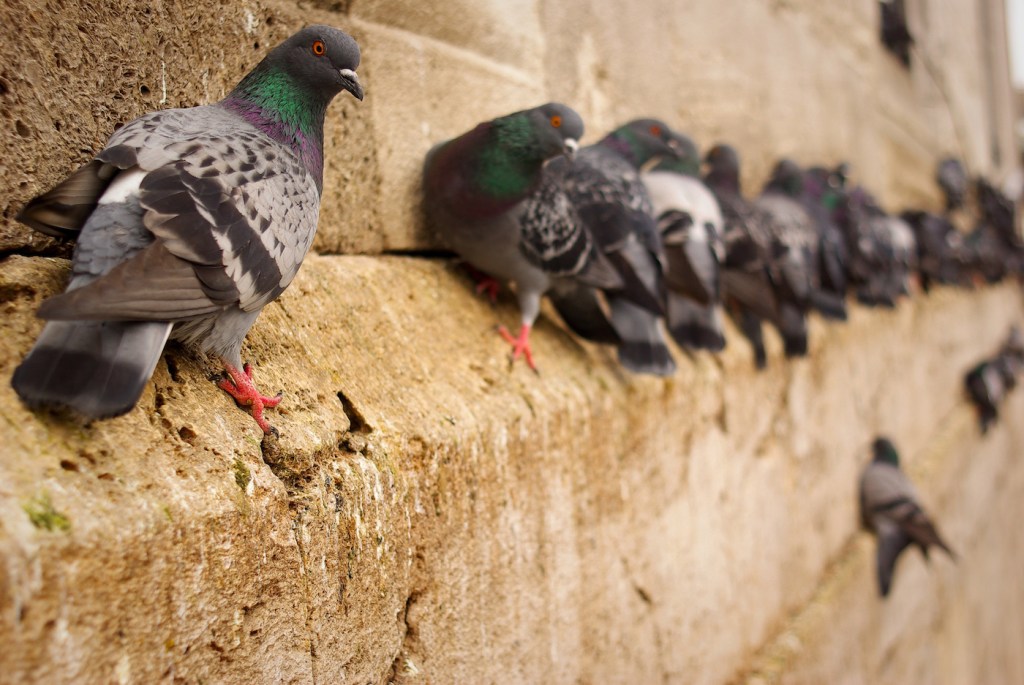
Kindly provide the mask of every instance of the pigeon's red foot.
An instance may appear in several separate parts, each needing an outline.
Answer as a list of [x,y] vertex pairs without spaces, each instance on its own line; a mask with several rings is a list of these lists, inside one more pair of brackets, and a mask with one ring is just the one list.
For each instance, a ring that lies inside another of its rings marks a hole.
[[498,326],[498,332],[504,340],[513,346],[511,360],[513,362],[521,356],[524,357],[529,367],[535,372],[537,372],[537,368],[534,363],[529,342],[530,325],[525,323],[521,326],[518,337],[512,335],[505,326]]
[[224,367],[228,377],[218,382],[217,386],[233,397],[239,406],[251,407],[252,416],[266,435],[276,431],[263,416],[264,409],[276,407],[282,401],[282,392],[273,397],[262,396],[254,383],[252,367],[247,363],[241,371],[229,363],[224,362]]
[[471,277],[476,284],[475,291],[478,295],[485,294],[492,304],[496,304],[501,285],[498,280],[465,262],[462,266]]

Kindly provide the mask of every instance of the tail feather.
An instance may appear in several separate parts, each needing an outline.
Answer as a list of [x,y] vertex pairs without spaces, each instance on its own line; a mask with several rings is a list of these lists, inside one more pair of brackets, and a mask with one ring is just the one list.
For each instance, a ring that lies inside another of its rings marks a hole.
[[609,315],[601,305],[600,297],[597,290],[578,284],[567,287],[560,287],[550,290],[548,295],[563,321],[575,334],[585,339],[596,343],[618,345],[621,340],[610,320]]
[[624,367],[634,373],[668,376],[675,372],[676,365],[659,326],[659,318],[647,310],[623,299],[613,298],[610,302],[613,323],[622,341],[618,348],[618,358]]
[[806,317],[804,313],[792,303],[780,303],[778,319],[776,323],[778,331],[783,339],[786,357],[805,356],[808,351],[808,334]]
[[11,382],[14,389],[29,407],[65,407],[90,420],[119,416],[133,408],[152,374],[172,327],[171,323],[101,322],[52,321],[47,323],[32,350],[14,372]]
[[813,307],[826,318],[839,321],[847,321],[847,310],[845,300],[838,294],[822,290],[812,290],[810,297],[810,302]]
[[720,313],[716,305],[703,305],[670,291],[667,300],[666,322],[669,332],[677,343],[684,348],[717,351],[724,349],[726,343]]

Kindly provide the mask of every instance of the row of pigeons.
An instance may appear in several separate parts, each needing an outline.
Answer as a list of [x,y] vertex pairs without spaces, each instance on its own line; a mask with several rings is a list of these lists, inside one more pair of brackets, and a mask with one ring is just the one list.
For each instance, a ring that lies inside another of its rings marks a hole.
[[702,158],[693,140],[657,119],[636,119],[616,129],[591,146],[577,148],[584,126],[579,114],[563,104],[551,103],[488,121],[428,152],[424,169],[424,205],[431,225],[471,268],[480,288],[495,293],[502,283],[513,283],[522,315],[519,333],[498,329],[512,345],[513,360],[521,356],[536,370],[528,338],[545,294],[567,326],[584,339],[616,346],[621,363],[632,372],[669,376],[676,368],[664,331],[684,349],[720,350],[724,347],[723,312],[731,316],[753,346],[757,367],[767,364],[762,326],[769,322],[781,335],[787,357],[808,353],[807,315],[813,311],[833,320],[846,320],[848,291],[865,305],[891,307],[910,292],[915,273],[925,291],[934,284],[969,285],[981,278],[992,282],[1022,270],[1024,247],[1015,229],[1014,205],[983,179],[976,182],[980,219],[975,230],[963,238],[948,216],[964,206],[970,183],[961,163],[952,159],[941,162],[936,177],[948,200],[945,216],[918,210],[889,215],[866,188],[849,183],[847,166],[803,168],[789,159],[778,161],[761,193],[752,199],[742,192],[739,153],[731,146],[717,143]]

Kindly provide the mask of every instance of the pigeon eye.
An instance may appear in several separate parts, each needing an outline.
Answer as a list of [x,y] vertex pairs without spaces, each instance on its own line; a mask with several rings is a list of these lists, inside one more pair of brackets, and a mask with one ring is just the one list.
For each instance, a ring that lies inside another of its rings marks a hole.
[[552,127],[556,128],[560,128],[562,121],[561,117],[558,115],[553,115],[550,119],[550,123]]
[[322,40],[315,40],[312,45],[312,51],[315,55],[319,56],[323,56],[326,50],[325,45]]
[[659,138],[662,134],[662,128],[657,125],[652,125],[649,129],[650,133]]

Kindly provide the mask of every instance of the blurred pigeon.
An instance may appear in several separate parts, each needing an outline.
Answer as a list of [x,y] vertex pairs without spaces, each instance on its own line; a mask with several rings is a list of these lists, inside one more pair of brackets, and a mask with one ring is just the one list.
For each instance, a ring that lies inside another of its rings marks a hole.
[[996,355],[983,361],[968,371],[964,379],[965,386],[968,396],[978,412],[980,427],[983,434],[987,432],[990,426],[998,420],[1000,405],[1008,392],[1016,387],[1020,373],[1024,368],[1024,337],[1018,327],[1012,326],[1007,338]]
[[801,321],[779,322],[779,308],[774,291],[774,241],[771,215],[744,198],[741,194],[738,153],[730,145],[718,144],[710,149],[704,158],[708,168],[704,180],[718,201],[723,215],[726,256],[722,273],[723,296],[730,312],[736,319],[741,331],[753,347],[757,368],[764,368],[767,362],[762,333],[762,321],[773,321],[780,329],[787,328],[791,340],[806,334],[798,330]]
[[962,237],[950,221],[944,217],[920,210],[909,210],[902,213],[901,218],[913,229],[917,248],[917,266],[923,290],[928,293],[933,284],[957,284],[963,282],[962,269]]
[[359,46],[348,34],[327,26],[309,26],[276,47],[221,101],[213,105],[149,113],[118,130],[97,156],[50,191],[29,202],[18,219],[45,234],[77,239],[68,290],[42,304],[37,314],[48,321],[33,349],[15,372],[11,383],[28,406],[63,406],[91,420],[119,415],[133,408],[152,373],[169,336],[220,358],[228,375],[219,385],[241,405],[248,406],[264,433],[272,430],[262,413],[281,399],[262,396],[253,382],[251,368],[240,361],[241,343],[263,307],[281,294],[294,278],[317,229],[323,166],[323,122],[328,103],[343,89],[361,100],[364,94],[354,71],[360,60]]
[[927,560],[930,545],[935,545],[941,548],[955,561],[956,555],[942,539],[931,520],[919,505],[917,493],[899,465],[899,459],[896,449],[888,439],[879,436],[873,443],[874,458],[863,472],[860,483],[860,508],[863,526],[876,534],[878,546],[876,567],[880,593],[883,598],[888,595],[896,562],[902,551],[912,544],[917,545]]
[[980,214],[979,222],[973,232],[966,237],[966,243],[974,259],[974,266],[988,282],[997,282],[1008,275],[1024,273],[1024,242],[1018,232],[1016,210],[1016,205],[1000,191],[983,178],[979,177],[976,181],[976,193]]
[[[664,312],[664,291],[661,241],[649,197],[640,176],[640,167],[657,158],[676,155],[671,131],[662,121],[640,118],[617,128],[596,144],[583,148],[572,165],[565,160],[557,160],[550,165],[552,172],[558,176],[588,230],[623,278],[623,287],[606,291],[613,325],[619,336],[618,357],[624,367],[634,372],[664,376],[672,374],[676,367],[660,328],[659,318]],[[551,299],[567,323],[578,315],[580,309],[593,310],[594,290],[580,289],[572,293],[563,293]]]
[[574,154],[584,129],[582,120],[573,109],[558,103],[550,103],[482,123],[463,135],[436,146],[428,153],[424,170],[425,209],[446,243],[473,267],[494,278],[514,282],[522,319],[519,335],[514,337],[502,326],[498,331],[513,346],[512,359],[524,356],[529,366],[536,371],[528,336],[539,312],[541,297],[560,281],[574,281],[588,286],[612,288],[622,286],[622,279],[598,250],[557,180],[543,170],[546,162],[555,157]]
[[721,350],[725,344],[720,308],[721,290],[720,270],[725,258],[723,219],[718,202],[699,177],[700,159],[695,143],[686,136],[675,133],[678,158],[664,157],[654,168],[642,176],[650,197],[664,246],[667,291],[666,316],[669,331],[680,347],[696,349]]
[[805,207],[814,219],[819,233],[819,268],[820,286],[823,291],[843,300],[841,320],[846,318],[845,298],[848,284],[847,271],[849,257],[845,239],[835,219],[835,211],[841,201],[844,191],[842,187],[844,180],[839,173],[820,167],[811,167],[805,174],[802,201]]
[[946,209],[947,213],[954,210],[963,208],[967,192],[969,179],[963,164],[956,158],[949,157],[939,161],[936,172],[936,180],[946,198]]
[[905,6],[905,0],[883,0],[880,4],[881,18],[881,39],[883,43],[906,67],[910,67],[910,51],[915,41],[909,30]]
[[887,214],[868,191],[861,187],[855,187],[846,194],[838,214],[849,252],[849,275],[860,302],[869,306],[895,307],[899,297],[910,294],[910,275],[917,263],[917,247],[913,229],[902,219]]
[[[841,269],[845,251],[841,244],[840,234],[821,207],[806,192],[805,172],[790,159],[782,159],[776,164],[762,194],[755,202],[773,216],[776,242],[785,248],[779,255],[784,285],[795,294],[798,288],[806,288],[806,293],[796,299],[796,305],[805,311],[811,306],[829,319],[846,320],[845,291],[831,292],[823,289],[821,273],[823,262],[836,271]],[[830,279],[840,284],[845,280],[833,272]],[[822,252],[827,247],[827,258]]]

